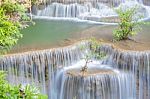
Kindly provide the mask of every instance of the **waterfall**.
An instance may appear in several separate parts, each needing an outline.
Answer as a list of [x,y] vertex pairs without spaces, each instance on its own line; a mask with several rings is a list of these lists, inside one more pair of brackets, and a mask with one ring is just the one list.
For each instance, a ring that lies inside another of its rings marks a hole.
[[115,49],[111,46],[104,46],[99,49],[107,52],[106,53],[110,54],[109,55],[108,60],[107,58],[104,62],[104,64],[111,64],[113,67],[114,68],[125,71],[131,71],[135,76],[136,74],[136,80],[137,78],[136,82],[137,86],[136,88],[138,89],[136,89],[138,96],[137,94],[137,99],[150,99],[150,94],[149,96],[150,90],[150,51],[141,51],[143,52],[135,51],[127,51]]
[[[5,55],[0,57],[0,69],[8,72],[8,78],[7,76],[8,81],[12,84],[17,84],[21,83],[25,85],[29,83],[29,84],[33,84],[38,87],[42,93],[48,94],[49,99],[105,99],[150,99],[150,51],[129,51],[117,49],[111,45],[107,44],[102,44],[97,51],[106,53],[106,58],[99,60],[94,58],[91,63],[88,64],[88,70],[87,75],[84,76],[80,75],[80,71],[81,67],[85,65],[84,57],[89,50],[90,47],[90,42],[86,41],[84,42],[78,43],[67,47],[51,49],[43,50],[39,51],[27,52],[9,55]],[[86,47],[88,50],[81,50],[81,47]]]
[[[133,7],[136,5],[140,7],[138,13],[142,14],[142,15],[145,20],[149,18],[150,18],[150,7],[144,5],[142,0],[127,0],[129,1],[123,0],[118,0],[120,1],[113,0],[109,1],[105,0],[93,0],[95,1],[89,0],[73,0],[67,1],[63,0],[65,1],[50,1],[52,2],[48,4],[42,9],[40,9],[35,12],[37,12],[34,17],[35,18],[42,18],[59,19],[64,19],[69,20],[82,21],[97,22],[112,23],[116,22],[117,18],[116,19],[117,15],[116,12],[113,10],[119,8],[119,6],[123,6],[125,8]],[[65,2],[70,2],[68,3],[63,3]],[[139,14],[136,15],[139,16]]]
[[[133,86],[134,86],[135,81],[132,74],[128,73],[122,73],[118,71],[111,68],[107,68],[110,66],[104,65],[104,66],[100,64],[96,64],[96,66],[93,66],[94,63],[91,63],[89,67],[88,65],[88,74],[84,76],[80,75],[79,73],[80,68],[78,67],[73,67],[75,68],[70,67],[63,70],[59,73],[57,74],[56,85],[57,99],[135,99],[135,90]],[[76,66],[78,66],[77,64]]]
[[29,83],[38,86],[41,90],[42,93],[46,93],[50,91],[48,88],[49,87],[48,83],[49,84],[53,83],[51,82],[54,76],[54,71],[58,70],[59,68],[63,68],[64,66],[68,66],[81,59],[84,54],[80,46],[84,46],[83,45],[87,46],[87,42],[82,42],[84,43],[74,45],[73,47],[71,46],[65,48],[59,49],[54,49],[38,51],[31,52],[27,52],[20,54],[8,55],[1,57],[0,58],[0,70],[8,71],[8,81],[12,83],[13,84],[17,84],[21,83],[25,85]]
[[97,3],[97,8],[94,8],[91,3],[86,3],[85,5],[77,4],[77,3],[65,5],[66,4],[56,3],[52,3],[52,4],[47,6],[45,9],[41,10],[38,11],[37,16],[43,16],[54,17],[58,18],[59,17],[66,18],[64,17],[69,18],[73,18],[86,19],[84,20],[88,19],[86,20],[90,19],[90,17],[96,18],[97,15],[98,19],[100,17],[104,17],[108,16],[112,15],[111,16],[115,15],[114,11],[108,7],[103,4]]

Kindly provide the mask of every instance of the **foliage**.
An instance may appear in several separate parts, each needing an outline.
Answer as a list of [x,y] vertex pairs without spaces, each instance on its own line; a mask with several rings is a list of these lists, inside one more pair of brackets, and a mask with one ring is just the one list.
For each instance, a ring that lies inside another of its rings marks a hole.
[[17,43],[17,42],[22,36],[22,34],[20,34],[20,30],[23,26],[23,24],[27,21],[29,21],[29,17],[26,16],[25,12],[26,10],[23,5],[19,4],[18,2],[14,2],[11,0],[4,0],[0,6],[1,6],[0,9],[0,53],[4,53],[5,52]]
[[48,2],[48,0],[42,0],[44,1],[38,0],[31,0],[31,4],[34,5],[40,5],[40,4]]
[[[103,59],[106,55],[106,53],[99,51],[98,50],[99,46],[100,48],[101,42],[97,41],[95,38],[91,38],[90,41],[91,45],[90,43],[90,51],[88,51],[83,59],[85,60],[85,65],[82,67],[81,72],[84,72],[82,73],[87,72],[87,70],[88,66],[87,68],[88,63],[92,62],[92,58],[99,59]],[[85,46],[84,48],[82,45],[81,50],[87,50]]]
[[97,50],[100,48],[101,44],[102,43],[94,38],[92,38],[90,39],[91,45],[91,51],[88,56],[92,58],[93,57],[97,59],[102,59],[107,55],[103,52]]
[[1,6],[2,9],[5,10],[5,14],[11,18],[11,17],[16,16],[20,19],[18,20],[14,20],[16,21],[20,21],[18,22],[25,21],[30,21],[29,17],[27,17],[27,15],[25,13],[27,10],[24,5],[19,3],[20,2],[15,1],[15,2],[11,0],[4,0],[4,1]]
[[38,2],[38,0],[31,0],[32,5],[36,5]]
[[15,23],[9,20],[8,18],[9,17],[5,15],[5,11],[1,8],[0,9],[0,49],[1,51],[4,50],[8,49],[12,46],[17,43],[18,39],[22,37],[22,34],[20,34],[19,29],[19,23],[17,22]]
[[38,91],[35,87],[28,85],[26,85],[23,89],[23,86],[21,84],[17,86],[12,85],[7,82],[6,79],[6,73],[4,71],[0,71],[0,99],[47,99],[47,96],[42,94],[38,93]]
[[140,7],[136,6],[128,9],[126,9],[120,8],[116,10],[116,11],[118,15],[120,20],[119,27],[119,28],[113,31],[113,36],[115,41],[116,39],[116,41],[128,39],[128,38],[133,36],[137,34],[137,33],[140,29],[140,24],[142,23],[138,20],[142,18],[142,16],[136,17],[135,19],[135,14],[136,14],[139,8]]
[[20,13],[25,11],[25,7],[20,4],[19,3],[8,0],[6,0],[2,3],[1,8],[2,8],[6,10],[6,14],[7,13],[19,12]]

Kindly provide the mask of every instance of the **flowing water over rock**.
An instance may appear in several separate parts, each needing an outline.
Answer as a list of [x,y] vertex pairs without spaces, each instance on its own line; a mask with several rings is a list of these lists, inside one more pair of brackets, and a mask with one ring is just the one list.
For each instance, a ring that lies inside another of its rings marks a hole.
[[[62,48],[29,52],[11,55],[1,56],[0,61],[0,69],[3,70],[8,71],[8,81],[12,83],[34,84],[40,88],[41,92],[49,95],[49,99],[108,99],[150,99],[150,52],[148,51],[141,52],[135,51],[125,51],[117,49],[110,45],[106,44],[101,45],[98,51],[100,52],[104,52],[108,55],[102,60],[95,60],[87,65],[89,66],[87,74],[84,76],[80,75],[80,69],[85,63],[82,58],[83,58],[85,54],[89,51],[90,46],[90,42],[81,42],[81,43],[66,47]],[[81,50],[83,46],[87,48],[87,51]]]
[[115,49],[112,48],[114,47],[107,46],[106,48],[106,46],[101,49],[102,50],[103,50],[107,52],[108,54],[109,52],[109,57],[105,62],[104,60],[104,64],[111,64],[114,68],[125,71],[131,71],[135,76],[136,74],[137,83],[136,81],[137,87],[136,92],[138,95],[137,94],[137,99],[149,99],[150,97],[150,93],[149,95],[150,91],[150,51],[145,51],[141,52],[135,51],[126,51]]
[[75,65],[75,67],[66,68],[59,73],[57,74],[56,85],[57,99],[135,99],[135,91],[134,86],[133,88],[135,82],[134,77],[132,74],[128,73],[122,73],[114,69],[109,67],[110,66],[100,64],[95,61],[91,62],[93,63],[88,64],[88,71],[84,76],[80,71],[81,67],[76,67],[84,64],[85,63],[81,62]]
[[82,1],[72,0],[76,2],[64,3],[65,1],[60,3],[59,1],[54,1],[48,4],[42,9],[37,10],[37,12],[35,18],[41,18],[58,19],[72,20],[79,21],[85,21],[85,20],[89,22],[96,22],[113,23],[118,22],[117,15],[114,10],[115,9],[117,9],[121,7],[127,8],[134,7],[135,5],[139,6],[139,10],[137,16],[141,15],[142,16],[144,17],[143,20],[149,19],[150,17],[150,8],[149,6],[145,6],[142,2],[144,1],[140,0],[131,0],[127,1],[123,0],[114,0],[107,2],[109,1],[104,1],[98,0],[92,1],[88,0],[90,1],[80,0]]
[[53,76],[54,71],[65,66],[68,66],[79,60],[84,54],[83,50],[82,52],[79,46],[83,45],[86,46],[88,44],[83,42],[82,44],[78,44],[72,47],[73,46],[66,47],[68,48],[54,49],[40,51],[26,52],[21,54],[17,54],[0,57],[0,69],[6,71],[8,71],[8,78],[9,82],[14,83],[20,83],[25,84],[32,83],[40,87],[42,93],[46,93],[50,91],[47,90],[49,90],[46,85],[51,83],[52,80],[54,75]]

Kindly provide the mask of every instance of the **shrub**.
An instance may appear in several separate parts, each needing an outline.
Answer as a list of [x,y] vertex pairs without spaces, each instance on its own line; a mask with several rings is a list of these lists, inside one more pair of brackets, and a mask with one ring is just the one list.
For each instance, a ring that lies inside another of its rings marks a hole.
[[[100,45],[101,47],[101,42],[95,39],[96,38],[92,38],[89,40],[90,44],[90,51],[88,51],[85,53],[85,57],[83,58],[85,61],[84,67],[83,65],[80,71],[84,74],[83,75],[87,72],[88,66],[87,65],[92,62],[93,59],[104,59],[106,57],[106,53],[102,51],[99,51]],[[85,50],[84,51],[88,49],[87,47],[83,46],[81,46],[81,50]]]
[[16,86],[9,84],[6,79],[6,73],[4,71],[0,71],[0,99],[46,99],[48,98],[47,95],[45,95],[38,93],[38,91],[36,87],[30,85],[26,85],[23,89],[23,86],[21,84]]
[[7,0],[3,1],[3,2],[1,6],[1,8],[5,9],[6,11],[6,13],[10,14],[9,13],[17,12],[21,13],[19,12],[24,12],[25,10],[24,6],[23,6],[20,4],[16,2],[14,2],[10,0]]
[[137,34],[137,33],[140,29],[140,26],[138,26],[142,23],[138,20],[140,20],[142,16],[137,17],[139,18],[136,17],[135,19],[135,16],[138,10],[138,7],[137,6],[127,9],[120,8],[116,10],[117,13],[120,20],[119,27],[115,30],[113,32],[114,41],[115,39],[116,41],[129,39],[129,37],[131,37]]
[[9,20],[9,17],[5,15],[5,11],[1,8],[0,9],[0,49],[1,51],[6,50],[7,50],[15,44],[17,43],[18,39],[22,37],[22,34],[20,34],[19,29],[19,23],[17,22],[15,23]]
[[16,44],[18,40],[22,37],[22,33],[21,35],[20,30],[22,28],[24,23],[26,22],[24,21],[29,21],[29,17],[26,16],[25,12],[26,10],[23,5],[19,4],[18,2],[14,2],[11,0],[6,0],[2,1],[2,2],[0,6],[0,53],[3,53],[10,49],[10,48]]

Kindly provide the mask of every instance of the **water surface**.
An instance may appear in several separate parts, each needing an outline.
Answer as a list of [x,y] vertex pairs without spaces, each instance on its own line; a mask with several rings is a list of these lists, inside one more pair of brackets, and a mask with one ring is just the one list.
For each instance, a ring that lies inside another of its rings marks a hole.
[[19,40],[17,45],[13,48],[12,52],[17,52],[23,50],[21,51],[26,51],[34,49],[39,49],[53,47],[61,45],[62,41],[69,40],[75,32],[78,32],[83,31],[83,30],[93,26],[93,25],[88,24],[84,23],[75,22],[69,21],[62,21],[42,19],[37,19],[33,21],[36,23],[36,24],[22,30],[21,33],[23,34],[23,38]]
[[[112,34],[114,29],[118,27],[117,26],[107,25],[98,25],[80,22],[67,21],[57,20],[38,19],[37,19],[35,21],[36,24],[27,28],[22,30],[21,33],[23,34],[23,38],[19,40],[17,45],[10,51],[13,52],[13,53],[27,51],[41,49],[56,47],[58,47],[66,45],[74,40],[76,41],[84,38],[96,37],[105,41],[107,41],[110,43],[112,43],[112,38],[113,40]],[[125,41],[117,43],[114,43],[117,45],[122,48],[129,49],[138,50],[138,49],[142,50],[146,49],[150,49],[150,32],[149,34],[150,29],[150,25],[142,25],[143,30],[138,33],[139,34],[132,38],[136,40],[134,41]],[[135,43],[137,45],[136,48],[134,47]]]

